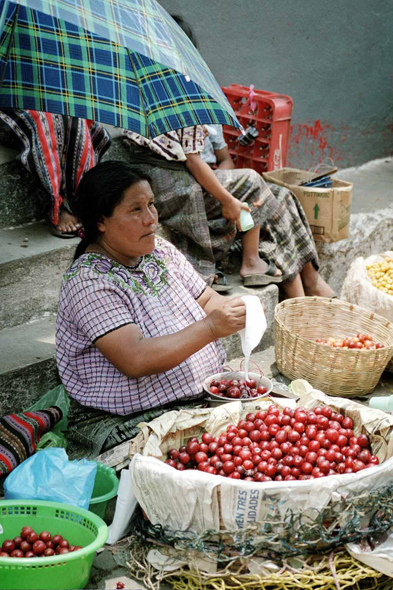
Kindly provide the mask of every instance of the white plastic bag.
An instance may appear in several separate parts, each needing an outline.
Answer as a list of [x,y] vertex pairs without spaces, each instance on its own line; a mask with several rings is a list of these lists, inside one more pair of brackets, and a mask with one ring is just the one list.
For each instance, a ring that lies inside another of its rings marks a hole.
[[346,548],[351,555],[351,556],[376,570],[381,572],[389,577],[393,577],[393,535],[389,535],[384,542],[372,549],[364,539],[358,543],[351,543],[346,545]]
[[246,307],[246,327],[239,332],[241,340],[243,354],[245,358],[245,367],[246,379],[248,379],[248,369],[249,359],[252,351],[260,342],[267,328],[267,324],[265,314],[260,299],[256,296],[248,295],[242,297]]
[[344,282],[341,293],[341,299],[360,306],[374,312],[393,322],[393,297],[373,286],[367,272],[367,265],[383,261],[387,258],[393,258],[393,252],[389,251],[378,255],[373,255],[366,258],[359,257],[352,263]]
[[136,507],[137,501],[133,491],[132,481],[129,468],[121,470],[120,480],[116,504],[114,517],[109,529],[107,544],[113,544],[123,537],[126,536],[130,529],[130,522]]

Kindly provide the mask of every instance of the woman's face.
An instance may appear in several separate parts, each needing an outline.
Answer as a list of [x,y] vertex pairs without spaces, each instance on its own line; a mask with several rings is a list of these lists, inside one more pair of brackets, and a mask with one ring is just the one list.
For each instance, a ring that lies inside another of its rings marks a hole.
[[103,217],[97,226],[101,233],[99,242],[116,260],[125,265],[135,264],[135,259],[152,252],[155,246],[155,233],[157,228],[158,218],[157,211],[154,205],[154,196],[149,183],[143,180],[132,185],[124,191],[122,200],[115,208],[111,217]]

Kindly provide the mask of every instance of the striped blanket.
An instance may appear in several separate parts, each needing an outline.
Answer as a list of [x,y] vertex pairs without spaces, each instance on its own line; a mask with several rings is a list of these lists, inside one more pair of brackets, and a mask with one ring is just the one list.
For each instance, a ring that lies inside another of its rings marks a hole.
[[37,445],[42,435],[51,430],[56,423],[60,421],[63,416],[61,409],[56,406],[53,406],[41,411],[30,412],[26,412],[4,416],[0,418],[0,476],[9,473],[19,464],[34,453]]

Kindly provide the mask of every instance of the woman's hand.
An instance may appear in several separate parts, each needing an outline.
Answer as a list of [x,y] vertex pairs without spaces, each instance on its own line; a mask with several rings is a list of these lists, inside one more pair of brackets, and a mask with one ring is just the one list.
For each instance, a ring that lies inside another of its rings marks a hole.
[[204,320],[208,324],[215,339],[226,337],[244,328],[246,319],[246,307],[244,301],[239,297],[234,297],[236,298],[227,299],[223,304],[212,311]]
[[237,199],[231,196],[231,199],[225,200],[222,204],[222,213],[223,217],[231,221],[236,222],[237,228],[240,232],[241,229],[240,224],[240,213],[242,209],[247,211],[251,211],[247,203],[242,203]]

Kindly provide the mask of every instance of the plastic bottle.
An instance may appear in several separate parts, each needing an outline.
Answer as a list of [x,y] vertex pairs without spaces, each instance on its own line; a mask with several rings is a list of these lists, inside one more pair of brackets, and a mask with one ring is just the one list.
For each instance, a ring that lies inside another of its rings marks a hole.
[[240,215],[240,223],[241,231],[246,232],[253,228],[254,226],[254,222],[252,216],[250,212],[245,210],[246,209],[242,209]]

